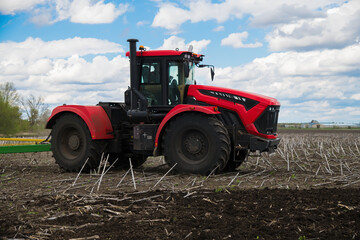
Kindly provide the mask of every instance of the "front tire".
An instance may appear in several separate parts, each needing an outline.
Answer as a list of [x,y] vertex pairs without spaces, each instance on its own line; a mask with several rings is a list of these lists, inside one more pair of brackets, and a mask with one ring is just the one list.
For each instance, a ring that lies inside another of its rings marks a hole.
[[101,153],[104,149],[104,144],[100,141],[92,140],[89,130],[85,122],[79,117],[73,114],[66,114],[57,119],[52,131],[51,148],[52,152],[57,164],[66,171],[80,171],[87,159],[87,162],[83,170],[87,172],[98,167],[99,163],[100,163]]
[[189,113],[178,117],[170,123],[170,125],[166,128],[162,144],[166,162],[171,166],[177,163],[175,170],[182,172],[193,173],[207,175],[216,168],[217,172],[223,170],[227,163],[229,158],[230,148],[230,139],[227,130],[221,122],[213,117],[195,113]]

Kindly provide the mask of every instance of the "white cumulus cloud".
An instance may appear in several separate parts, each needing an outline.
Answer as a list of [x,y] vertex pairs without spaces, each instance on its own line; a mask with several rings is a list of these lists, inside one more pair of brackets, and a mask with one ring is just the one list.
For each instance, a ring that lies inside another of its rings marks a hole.
[[77,37],[66,39],[50,41],[46,42],[39,38],[35,38],[29,37],[25,41],[21,42],[12,42],[14,41],[4,42],[0,43],[0,61],[7,61],[19,59],[22,60],[31,60],[43,58],[58,58],[67,57],[73,55],[77,55],[81,56],[91,54],[99,54],[119,52],[124,52],[120,44],[94,38],[83,38]]
[[269,43],[269,48],[274,51],[297,50],[309,50],[317,48],[342,48],[345,46],[355,43],[360,38],[360,1],[352,0],[336,8],[328,9],[325,16],[315,18],[303,19],[283,24],[278,25],[272,32],[268,34],[266,38]]
[[181,24],[185,22],[190,19],[189,13],[185,10],[180,8],[173,4],[169,3],[164,3],[166,4],[162,4],[152,23],[153,28],[154,27],[163,27],[167,29],[172,31],[172,33],[176,33],[178,30]]
[[310,19],[322,17],[326,14],[324,9],[333,4],[338,4],[345,1],[339,0],[320,0],[316,1],[310,0],[295,0],[291,1],[285,0],[278,0],[269,2],[268,0],[248,1],[240,1],[228,0],[218,3],[214,3],[209,0],[193,0],[185,3],[187,7],[183,8],[173,3],[160,3],[158,11],[152,23],[152,27],[162,27],[173,32],[179,31],[180,26],[187,21],[194,23],[204,21],[214,20],[221,23],[233,18],[237,19],[241,19],[245,16],[250,16],[250,23],[255,26],[266,26],[283,23],[291,22],[302,19]]
[[[99,101],[119,101],[123,99],[123,93],[129,84],[129,60],[124,56],[124,52],[119,44],[100,39],[88,38],[76,38],[53,41],[44,41],[38,38],[29,38],[23,42],[6,42],[0,43],[0,82],[13,82],[20,93],[24,96],[28,94],[40,95],[44,97],[46,103],[56,105],[64,103],[81,104],[95,104]],[[119,53],[121,54],[110,59],[104,55],[107,53]],[[94,57],[90,58],[91,55],[95,55]]]
[[146,21],[138,21],[136,24],[136,26],[140,27],[143,26],[150,24],[150,22]]
[[172,36],[164,40],[164,41],[163,45],[158,49],[170,49],[174,50],[177,48],[180,50],[188,50],[190,45],[194,46],[193,47],[193,52],[197,52],[200,53],[207,48],[211,41],[206,39],[200,40],[198,41],[194,40],[188,43],[185,43],[185,39],[176,36]]
[[358,100],[360,101],[360,93],[358,93],[353,95],[352,94],[351,99]]
[[259,42],[253,43],[243,43],[248,37],[248,32],[242,32],[240,33],[232,33],[227,37],[221,40],[221,45],[224,46],[230,46],[236,48],[253,48],[262,47],[263,45],[263,44]]
[[225,29],[225,27],[223,26],[219,26],[215,28],[214,27],[213,31],[216,32],[224,31]]
[[0,2],[0,12],[5,15],[12,14],[12,15],[19,11],[28,11],[33,9],[36,5],[41,4],[46,2],[47,0],[3,0],[1,1]]
[[52,24],[59,21],[68,20],[73,23],[92,24],[112,23],[116,18],[125,13],[128,9],[128,4],[123,4],[121,3],[117,5],[111,2],[105,3],[105,0],[28,0],[24,1],[20,0],[10,0],[8,1],[0,1],[0,12],[3,14],[16,14],[16,12],[25,11],[30,11],[33,15],[30,20],[32,22],[39,25],[45,25]]
[[71,22],[78,23],[94,24],[103,23],[110,23],[114,21],[117,17],[121,15],[127,11],[128,5],[121,4],[117,7],[112,3],[104,3],[104,0],[99,1],[93,4],[90,0],[74,0],[71,4],[68,10],[69,12],[69,17]]

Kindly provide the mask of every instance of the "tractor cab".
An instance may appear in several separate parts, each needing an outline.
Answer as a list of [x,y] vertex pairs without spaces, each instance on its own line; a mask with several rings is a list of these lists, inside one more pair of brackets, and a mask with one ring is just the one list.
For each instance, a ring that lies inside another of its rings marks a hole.
[[[203,55],[197,54],[190,51],[168,50],[147,50],[141,45],[138,51],[132,50],[132,44],[136,44],[136,40],[130,39],[130,51],[125,54],[130,57],[130,69],[131,87],[125,94],[125,103],[131,106],[131,110],[149,110],[170,109],[176,105],[184,103],[187,86],[196,84],[194,72],[196,67],[203,60]],[[131,57],[132,52],[135,57]]]
[[191,72],[193,72],[195,66],[193,62],[184,61],[183,56],[170,57],[164,56],[162,57],[144,57],[140,60],[141,64],[138,69],[139,76],[138,80],[140,83],[139,90],[147,100],[147,106],[172,105],[183,103],[185,85],[191,85],[195,82],[192,74],[190,76],[190,64],[191,66]]

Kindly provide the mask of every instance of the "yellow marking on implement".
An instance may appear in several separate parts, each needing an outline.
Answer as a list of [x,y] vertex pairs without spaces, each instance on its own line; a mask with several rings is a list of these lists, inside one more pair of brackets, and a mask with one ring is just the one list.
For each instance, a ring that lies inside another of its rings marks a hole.
[[49,142],[49,140],[44,141],[46,140],[44,139],[37,139],[33,138],[35,139],[27,138],[0,138],[0,141],[13,141],[28,142]]

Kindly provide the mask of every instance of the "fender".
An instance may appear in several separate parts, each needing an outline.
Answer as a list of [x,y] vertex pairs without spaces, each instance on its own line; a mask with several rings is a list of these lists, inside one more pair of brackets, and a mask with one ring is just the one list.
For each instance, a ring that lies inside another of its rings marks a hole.
[[214,114],[218,114],[222,113],[218,111],[217,107],[213,106],[205,106],[182,104],[178,104],[180,105],[177,105],[170,111],[168,113],[164,118],[160,124],[157,130],[155,141],[154,157],[155,156],[157,156],[158,150],[158,142],[165,125],[174,117],[182,113],[187,112],[198,112],[207,114],[212,115]]
[[51,115],[48,120],[46,126],[47,129],[51,129],[55,123],[58,118],[64,114],[68,113],[72,113],[78,115],[86,124],[91,134],[92,139],[112,139],[114,138],[112,125],[104,109],[100,106],[92,106],[70,105],[57,106],[53,111]]

